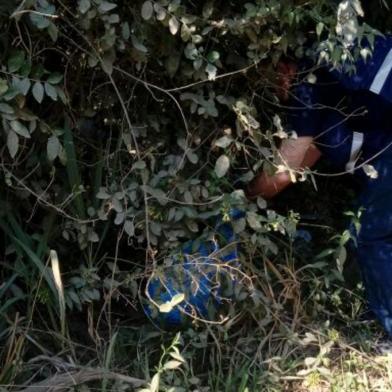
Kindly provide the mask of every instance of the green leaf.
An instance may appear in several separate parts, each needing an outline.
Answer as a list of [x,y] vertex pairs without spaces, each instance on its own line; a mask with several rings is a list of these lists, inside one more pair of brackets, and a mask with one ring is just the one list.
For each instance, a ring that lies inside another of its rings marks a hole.
[[259,196],[258,198],[257,196],[257,204],[260,209],[265,209],[267,208],[267,204],[266,200]]
[[254,212],[249,211],[246,216],[247,220],[248,223],[251,228],[256,231],[257,231],[263,228],[262,227],[260,220],[260,217]]
[[14,132],[23,137],[27,138],[31,138],[30,134],[28,130],[20,121],[15,120],[10,122],[10,125]]
[[63,78],[63,75],[60,73],[57,72],[50,74],[47,80],[48,83],[53,84],[57,84],[61,82]]
[[158,392],[159,390],[160,377],[160,373],[156,373],[153,377],[151,382],[150,385],[150,392]]
[[120,22],[120,18],[118,14],[111,14],[108,19],[108,22],[111,24],[118,24]]
[[216,162],[215,167],[215,172],[218,178],[222,178],[227,172],[230,166],[230,162],[229,158],[225,155],[221,155]]
[[40,30],[46,29],[50,24],[50,20],[46,17],[40,14],[32,13],[29,14],[30,19],[34,26],[38,28]]
[[196,71],[200,69],[203,64],[203,58],[197,58],[197,59],[193,61],[193,66]]
[[34,97],[38,103],[42,103],[44,96],[44,88],[41,82],[35,82],[32,91],[32,93]]
[[90,0],[79,0],[78,8],[79,8],[80,13],[84,14],[90,9],[91,5]]
[[17,71],[21,68],[23,64],[25,59],[25,55],[24,52],[20,51],[16,52],[8,59],[8,71],[12,73]]
[[186,155],[189,161],[193,164],[197,164],[199,160],[199,159],[198,155],[193,152],[192,150],[188,150],[187,152],[186,150]]
[[132,167],[134,169],[142,170],[146,168],[146,162],[142,160],[139,160],[135,162]]
[[16,97],[16,96],[20,94],[20,93],[17,89],[12,86],[10,86],[5,94],[2,95],[2,98],[6,101],[10,101]]
[[112,10],[117,7],[117,4],[111,3],[106,1],[102,1],[98,8],[99,12],[101,13],[105,13]]
[[213,13],[214,9],[214,5],[213,1],[207,1],[204,5],[202,10],[203,18],[207,19],[210,18]]
[[153,234],[157,236],[160,236],[162,232],[162,227],[160,223],[155,222],[151,222],[149,226],[150,229]]
[[162,205],[166,205],[167,203],[168,202],[166,193],[161,189],[157,188],[153,188],[149,186],[145,185],[147,186],[143,186],[144,191],[151,195],[153,197],[158,200],[158,202]]
[[56,89],[58,97],[59,97],[64,105],[67,105],[68,103],[68,99],[63,90],[63,89],[60,88],[56,86]]
[[357,0],[353,0],[351,3],[355,11],[359,16],[364,17],[364,11],[361,4],[361,1]]
[[360,54],[361,56],[365,61],[366,63],[367,58],[371,57],[372,56],[372,52],[371,49],[370,49],[366,47],[367,48],[363,48],[360,50]]
[[100,199],[105,200],[109,199],[111,196],[107,191],[108,190],[104,187],[100,187],[98,193],[96,194],[96,198]]
[[52,100],[57,101],[58,96],[57,93],[56,88],[52,86],[52,85],[47,82],[46,81],[44,85],[45,87],[45,91],[46,95],[50,97]]
[[30,61],[28,60],[23,63],[21,68],[18,71],[19,77],[24,78],[28,77],[31,71],[32,66]]
[[163,370],[172,370],[176,369],[182,365],[182,362],[174,360],[169,360],[171,361],[166,362],[163,367]]
[[162,21],[165,19],[167,14],[166,9],[156,2],[154,5],[154,7],[156,14],[157,20]]
[[168,354],[177,361],[181,362],[182,363],[186,363],[186,361],[184,357],[177,351],[174,351]]
[[132,43],[135,49],[139,50],[140,52],[147,53],[148,51],[148,50],[140,41],[136,36],[132,35],[131,38]]
[[363,169],[366,175],[372,179],[377,179],[379,174],[378,173],[378,172],[373,165],[369,164],[367,164],[363,166]]
[[208,80],[215,80],[217,72],[217,67],[214,65],[210,63],[208,63],[205,69],[208,75]]
[[130,28],[128,22],[124,22],[122,25],[121,32],[122,30],[122,37],[124,40],[128,40],[130,37]]
[[159,311],[162,313],[167,313],[171,312],[174,307],[181,303],[185,299],[185,295],[181,293],[182,294],[177,294],[173,296],[171,300],[166,302],[163,304],[159,306]]
[[319,37],[320,37],[323,31],[324,27],[324,23],[320,22],[319,22],[316,27],[316,32],[318,36]]
[[212,63],[213,63],[218,60],[219,60],[220,56],[220,53],[216,51],[211,51],[207,56],[208,61]]
[[143,19],[148,20],[153,16],[153,3],[150,1],[145,1],[142,6],[141,11],[141,15]]
[[37,126],[37,121],[36,119],[32,119],[31,121],[30,119],[29,126],[29,133],[32,134],[35,130]]
[[47,31],[51,38],[53,42],[56,42],[58,38],[58,27],[52,22],[51,21],[48,27]]
[[120,212],[116,214],[116,219],[115,217],[114,223],[115,225],[119,225],[124,222],[125,216],[125,212]]
[[9,105],[4,103],[0,103],[0,112],[7,114],[14,114],[14,108]]
[[232,137],[226,135],[222,137],[215,141],[214,145],[221,148],[226,148],[230,146],[233,141],[234,141]]
[[53,135],[48,139],[47,146],[47,155],[50,162],[54,161],[59,155],[61,149],[61,145],[59,140],[57,136]]
[[199,56],[199,52],[195,45],[192,43],[188,43],[185,48],[184,51],[184,53],[185,57],[191,60],[197,60],[195,59]]
[[246,221],[243,217],[232,222],[233,229],[236,234],[239,234],[243,232],[246,228]]
[[98,64],[99,61],[98,58],[91,56],[89,56],[88,59],[88,63],[89,67],[93,68],[94,67]]
[[124,231],[129,235],[127,236],[133,237],[135,233],[135,228],[133,222],[129,220],[126,220],[124,224]]
[[4,79],[0,79],[0,95],[2,95],[6,93],[8,91],[9,87],[7,81]]
[[16,155],[18,151],[19,147],[19,138],[17,134],[14,131],[10,130],[7,137],[7,147],[11,157],[14,158]]
[[176,35],[179,29],[180,25],[180,24],[178,20],[175,16],[172,16],[169,20],[169,29],[172,35]]
[[104,72],[108,74],[109,75],[111,75],[113,71],[114,56],[112,52],[111,51],[107,51],[109,52],[104,53],[103,58],[102,56],[101,66]]
[[13,86],[24,96],[26,96],[31,86],[31,82],[29,78],[20,79],[18,78],[13,78]]
[[179,68],[180,64],[181,56],[176,53],[173,53],[172,55],[167,58],[165,62],[166,70],[167,70],[170,77],[172,77],[175,75]]
[[170,13],[174,13],[180,8],[181,4],[181,0],[173,0],[173,1],[169,3],[168,8],[168,12]]
[[334,253],[334,249],[326,249],[324,250],[315,257],[317,259],[322,259],[327,257]]
[[304,363],[306,367],[310,367],[315,364],[318,360],[318,358],[314,357],[308,357],[304,359]]

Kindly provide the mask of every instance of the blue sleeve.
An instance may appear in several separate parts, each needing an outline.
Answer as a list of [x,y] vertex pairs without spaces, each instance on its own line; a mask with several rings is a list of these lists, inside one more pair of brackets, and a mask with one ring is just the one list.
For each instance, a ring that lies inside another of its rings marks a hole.
[[346,163],[350,160],[352,140],[353,140],[353,132],[349,125],[345,120],[345,116],[335,111],[327,111],[323,117],[323,126],[320,133],[314,139],[315,144],[323,154],[335,168],[344,169]]
[[292,97],[289,106],[290,106],[289,115],[289,124],[292,130],[296,132],[298,136],[315,136],[320,132],[321,124],[320,95],[317,86],[318,85],[303,82],[292,90]]
[[385,37],[377,37],[375,41],[373,53],[371,57],[365,60],[361,57],[355,62],[355,72],[350,73],[343,68],[342,70],[332,69],[331,73],[346,89],[351,91],[364,90],[370,91],[379,96],[392,103],[392,36],[387,36]]

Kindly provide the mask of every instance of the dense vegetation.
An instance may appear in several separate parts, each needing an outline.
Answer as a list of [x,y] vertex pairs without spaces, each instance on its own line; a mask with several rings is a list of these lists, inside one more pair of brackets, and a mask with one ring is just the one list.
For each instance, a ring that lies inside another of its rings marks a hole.
[[[142,387],[149,391],[215,391],[346,390],[373,390],[389,363],[372,359],[369,344],[381,333],[374,323],[359,321],[363,305],[361,284],[344,282],[343,273],[348,237],[342,211],[349,208],[350,195],[345,182],[322,180],[308,171],[297,177],[302,183],[271,205],[261,198],[248,202],[242,189],[262,167],[269,170],[280,139],[287,137],[283,109],[276,96],[278,80],[276,65],[280,59],[327,61],[337,66],[365,53],[359,44],[353,52],[347,51],[347,22],[354,26],[356,38],[373,40],[377,28],[384,32],[392,25],[386,1],[367,2],[373,21],[363,17],[359,0],[344,1],[348,11],[337,21],[337,3],[329,0],[192,1],[188,0],[49,0],[0,1],[1,48],[0,93],[1,138],[0,183],[0,390],[16,389],[45,380],[50,385],[81,383],[84,389],[123,390]],[[230,221],[230,212],[237,207],[247,214],[232,224],[238,236],[242,282],[222,324],[217,319],[193,321],[178,335],[157,330],[144,314],[140,302],[147,277],[172,263],[172,256],[186,240],[212,237],[218,216]],[[392,388],[386,377],[379,388]],[[367,370],[359,378],[352,375]]]

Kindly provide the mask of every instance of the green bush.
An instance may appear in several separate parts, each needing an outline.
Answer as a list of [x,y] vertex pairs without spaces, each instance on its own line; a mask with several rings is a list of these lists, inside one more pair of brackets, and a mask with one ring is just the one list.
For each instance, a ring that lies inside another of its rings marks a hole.
[[[71,306],[98,299],[104,283],[95,271],[111,258],[120,256],[144,268],[161,260],[184,240],[198,236],[203,227],[213,226],[214,217],[237,205],[243,207],[246,203],[241,189],[272,151],[273,119],[277,108],[272,86],[274,82],[273,66],[282,55],[304,57],[305,48],[317,45],[318,38],[333,37],[334,9],[328,3],[319,1],[304,5],[289,1],[271,1],[242,4],[209,1],[197,4],[175,1],[116,2],[81,0],[75,10],[71,2],[52,3],[42,0],[22,2],[16,10],[12,2],[2,6],[3,45],[0,111],[3,125],[2,176],[2,221],[22,265],[29,251],[41,248],[37,256],[43,264],[49,247],[59,252],[63,271],[75,274],[66,284],[67,302]],[[269,211],[266,218],[266,204],[260,199],[258,205],[248,204],[247,219],[239,222],[236,229],[266,252],[277,251],[268,234],[269,229],[285,231],[286,221]],[[39,271],[37,262],[24,265],[33,279]]]

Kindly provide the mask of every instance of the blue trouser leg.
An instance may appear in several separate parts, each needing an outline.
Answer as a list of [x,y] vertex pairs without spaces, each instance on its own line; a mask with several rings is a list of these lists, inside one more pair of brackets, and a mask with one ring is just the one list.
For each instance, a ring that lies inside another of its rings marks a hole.
[[370,307],[388,333],[392,338],[392,151],[387,151],[372,163],[378,172],[378,179],[365,178],[364,185],[359,201],[360,206],[364,208],[361,218],[361,229],[357,236],[358,244],[358,259]]
[[360,265],[367,296],[369,306],[390,336],[392,337],[392,251],[392,243],[375,243],[371,244],[363,244],[358,247]]

